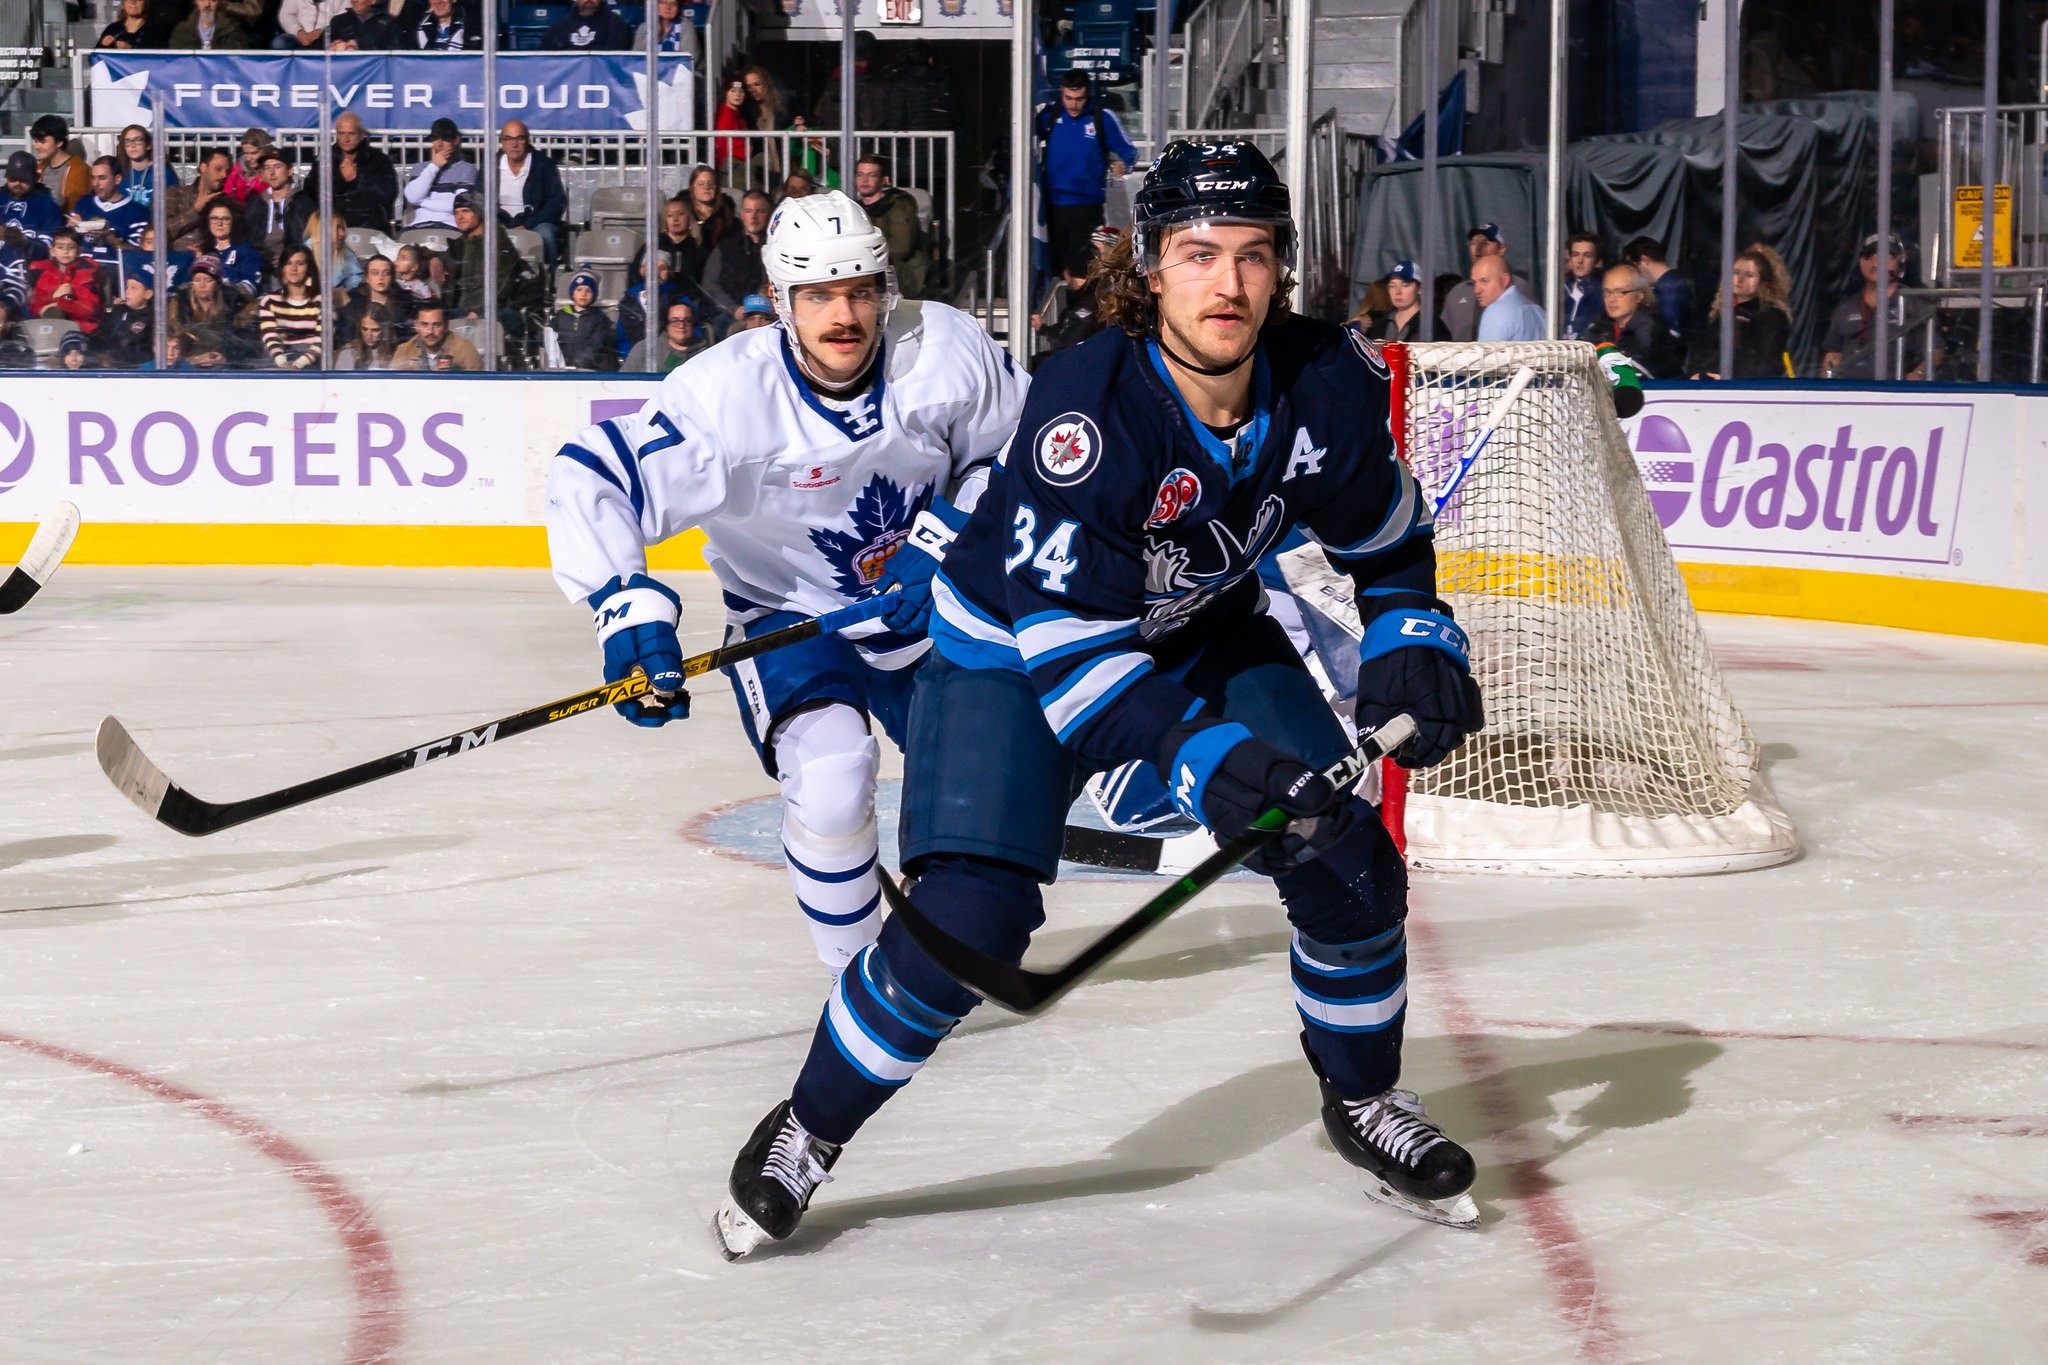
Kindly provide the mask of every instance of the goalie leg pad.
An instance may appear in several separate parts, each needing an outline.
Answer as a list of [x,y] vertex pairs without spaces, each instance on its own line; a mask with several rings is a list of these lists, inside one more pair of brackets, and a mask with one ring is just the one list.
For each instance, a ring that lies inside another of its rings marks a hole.
[[803,711],[783,722],[775,732],[774,752],[785,805],[782,826],[783,851],[795,894],[821,961],[837,973],[877,936],[881,922],[874,798],[880,750],[860,713],[847,705],[834,704]]
[[[844,1143],[921,1068],[953,1026],[979,1002],[938,967],[894,920],[888,921],[877,944],[860,954],[835,985],[793,1092],[794,1111],[806,1129],[829,1142]],[[975,859],[935,859],[908,893],[920,911],[954,935],[1008,962],[1020,961],[1031,934],[1044,920],[1037,880],[1023,870]]]

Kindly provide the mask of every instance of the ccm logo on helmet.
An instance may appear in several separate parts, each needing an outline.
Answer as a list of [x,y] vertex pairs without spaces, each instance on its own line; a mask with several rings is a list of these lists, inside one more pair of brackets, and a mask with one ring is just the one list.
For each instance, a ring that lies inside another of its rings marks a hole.
[[1255,182],[1251,180],[1225,180],[1217,178],[1198,178],[1194,183],[1197,190],[1209,190],[1230,192],[1251,189]]

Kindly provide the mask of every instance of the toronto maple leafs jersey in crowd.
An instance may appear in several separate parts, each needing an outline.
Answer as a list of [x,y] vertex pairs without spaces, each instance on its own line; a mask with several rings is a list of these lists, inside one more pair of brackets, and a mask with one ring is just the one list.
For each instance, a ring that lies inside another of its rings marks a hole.
[[[584,599],[611,579],[645,571],[645,548],[696,526],[707,534],[706,557],[740,620],[772,610],[817,615],[869,596],[916,514],[936,496],[955,496],[962,475],[1000,454],[1017,420],[1029,380],[968,316],[943,304],[899,304],[884,331],[876,379],[851,401],[825,401],[803,379],[782,326],[740,332],[675,369],[638,413],[597,422],[563,446],[549,469],[547,522],[554,576],[571,599]],[[874,621],[847,633],[877,658],[911,651]]]
[[1390,378],[1376,349],[1349,330],[1297,318],[1266,329],[1254,359],[1254,417],[1227,441],[1195,419],[1169,378],[1155,343],[1111,331],[1052,357],[1040,369],[1016,433],[976,513],[947,555],[934,588],[933,645],[953,663],[1028,672],[1048,722],[1063,743],[1101,767],[1133,759],[1155,760],[1168,729],[1196,713],[1197,699],[1175,678],[1175,666],[1245,622],[1263,600],[1256,567],[1294,526],[1308,532],[1362,587],[1435,591],[1430,506],[1396,453],[1389,426]]

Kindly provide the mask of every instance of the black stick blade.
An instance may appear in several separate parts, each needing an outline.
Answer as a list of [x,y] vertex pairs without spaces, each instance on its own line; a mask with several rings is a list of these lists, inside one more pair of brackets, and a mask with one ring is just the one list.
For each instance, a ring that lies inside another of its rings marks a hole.
[[1053,974],[1033,972],[1016,965],[1004,963],[956,939],[918,912],[886,869],[878,867],[882,889],[893,916],[899,917],[915,942],[947,975],[992,1003],[1019,1014],[1034,1014],[1047,1006],[1063,989],[1054,989],[1059,983],[1046,979]]
[[[879,870],[884,895],[915,943],[958,983],[993,1003],[1020,1014],[1035,1014],[1047,1008],[1101,965],[1239,865],[1287,822],[1278,809],[1266,811],[1250,829],[1216,849],[1057,969],[1039,972],[1003,962],[959,940],[919,913],[885,870]],[[1356,750],[1321,772],[1341,793],[1355,786],[1371,765],[1414,738],[1417,726],[1411,717],[1402,713],[1362,740]]]
[[0,615],[11,614],[20,610],[37,592],[42,585],[34,577],[17,567],[10,571],[4,581],[0,581]]
[[1138,834],[1067,825],[1064,830],[1062,856],[1067,861],[1105,869],[1145,873],[1159,872],[1161,849],[1165,839]]

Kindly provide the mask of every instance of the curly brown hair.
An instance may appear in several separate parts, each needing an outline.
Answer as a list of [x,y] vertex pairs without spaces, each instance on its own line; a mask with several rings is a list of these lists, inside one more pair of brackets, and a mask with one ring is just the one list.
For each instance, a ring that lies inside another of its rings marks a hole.
[[[1780,254],[1765,243],[1753,243],[1736,254],[1735,262],[1747,261],[1757,268],[1759,280],[1756,298],[1760,308],[1781,310],[1790,320],[1791,314],[1789,298],[1790,271]],[[1722,307],[1724,291],[1718,291],[1710,310],[1710,321],[1718,321]]]
[[[1152,335],[1158,328],[1157,298],[1146,276],[1137,269],[1133,233],[1124,233],[1115,245],[1097,255],[1088,268],[1088,282],[1093,286],[1099,316],[1106,325],[1118,327],[1133,337]],[[1264,327],[1274,326],[1287,319],[1296,282],[1292,273],[1284,270],[1265,318]]]

